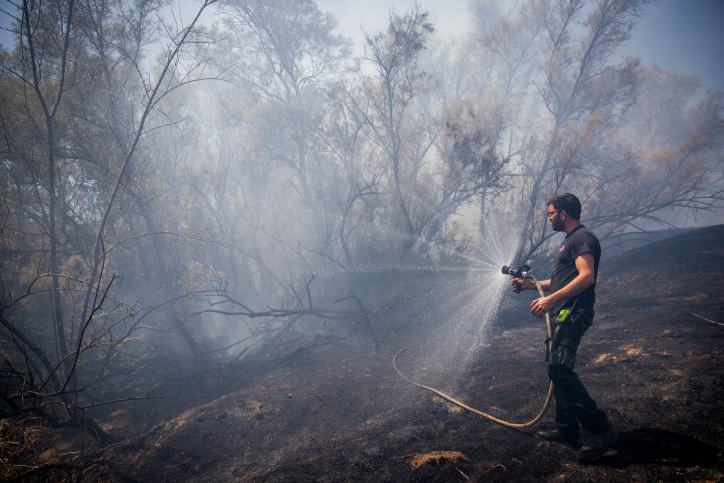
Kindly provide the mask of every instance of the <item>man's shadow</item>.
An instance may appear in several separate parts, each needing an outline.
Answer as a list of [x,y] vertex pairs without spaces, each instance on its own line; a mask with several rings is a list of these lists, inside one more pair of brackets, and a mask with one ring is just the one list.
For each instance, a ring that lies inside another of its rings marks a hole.
[[644,428],[633,431],[622,432],[620,440],[615,447],[616,453],[610,451],[600,457],[582,460],[581,464],[609,466],[615,468],[624,468],[636,464],[652,464],[676,467],[689,467],[698,466],[711,468],[721,466],[718,457],[720,450],[716,447],[702,442],[690,436],[662,429],[651,429]]

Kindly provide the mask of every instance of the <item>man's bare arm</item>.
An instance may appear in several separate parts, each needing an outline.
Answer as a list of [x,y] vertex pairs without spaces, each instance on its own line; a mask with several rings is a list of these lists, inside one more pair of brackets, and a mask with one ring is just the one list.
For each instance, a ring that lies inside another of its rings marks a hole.
[[552,308],[557,303],[576,296],[595,283],[594,266],[594,259],[593,254],[589,252],[585,252],[576,258],[575,262],[578,275],[568,284],[560,290],[546,297],[539,298],[533,301],[531,305],[531,314],[539,318],[544,317]]

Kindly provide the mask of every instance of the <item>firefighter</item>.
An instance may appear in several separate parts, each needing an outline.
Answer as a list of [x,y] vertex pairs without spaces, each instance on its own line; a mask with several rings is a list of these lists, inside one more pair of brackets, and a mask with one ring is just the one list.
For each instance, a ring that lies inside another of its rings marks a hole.
[[[574,370],[576,354],[582,336],[591,325],[594,317],[595,287],[601,253],[600,243],[596,236],[580,222],[581,204],[577,197],[569,193],[563,193],[548,200],[548,218],[554,231],[566,233],[566,237],[555,257],[555,263],[551,279],[540,282],[541,287],[551,295],[535,299],[531,305],[531,314],[541,319],[549,312],[554,319],[555,328],[552,338],[552,346],[547,358],[549,377],[553,384],[556,409],[555,421],[556,429],[536,432],[536,437],[551,442],[579,446],[580,425],[592,434],[581,449],[585,455],[596,456],[605,453],[619,438],[619,434],[589,394]],[[532,281],[516,278],[511,281],[511,286],[515,291],[517,283],[521,290],[535,290],[537,286]]]

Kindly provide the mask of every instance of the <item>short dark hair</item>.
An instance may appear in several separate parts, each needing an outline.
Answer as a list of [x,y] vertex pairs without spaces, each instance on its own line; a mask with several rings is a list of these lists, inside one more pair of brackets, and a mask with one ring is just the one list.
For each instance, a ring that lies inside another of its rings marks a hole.
[[554,206],[555,210],[563,210],[574,219],[580,220],[582,208],[580,200],[575,195],[568,193],[564,193],[551,197],[546,204]]

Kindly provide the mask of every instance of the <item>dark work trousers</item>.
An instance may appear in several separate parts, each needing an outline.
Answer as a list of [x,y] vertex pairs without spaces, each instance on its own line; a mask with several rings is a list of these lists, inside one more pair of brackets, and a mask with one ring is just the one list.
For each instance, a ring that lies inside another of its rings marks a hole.
[[593,310],[572,312],[566,321],[561,323],[554,322],[556,325],[552,341],[552,347],[548,357],[548,374],[554,385],[554,394],[556,405],[556,413],[555,422],[558,429],[561,433],[574,438],[579,437],[579,423],[587,430],[594,434],[606,432],[610,426],[607,416],[596,404],[590,396],[577,375],[573,370],[575,363],[576,353],[583,335],[593,322]]

